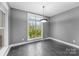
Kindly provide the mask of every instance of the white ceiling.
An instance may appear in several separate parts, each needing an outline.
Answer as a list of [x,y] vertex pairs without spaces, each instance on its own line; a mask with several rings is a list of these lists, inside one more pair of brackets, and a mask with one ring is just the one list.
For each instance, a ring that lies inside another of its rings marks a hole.
[[76,7],[79,6],[79,3],[77,2],[8,2],[8,3],[10,7],[18,9],[23,10],[29,11],[33,13],[40,14],[42,15],[43,14],[42,7],[44,4],[45,8],[45,16],[46,16],[50,17],[62,12],[63,12]]

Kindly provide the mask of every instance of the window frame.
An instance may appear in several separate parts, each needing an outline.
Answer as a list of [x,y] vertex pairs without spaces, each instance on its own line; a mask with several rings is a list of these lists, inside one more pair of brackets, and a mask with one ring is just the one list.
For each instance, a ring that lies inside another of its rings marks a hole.
[[[43,39],[43,23],[42,24],[41,30],[42,32],[41,32],[41,37],[32,38],[32,39],[29,38],[29,14],[32,14],[32,13],[27,13],[27,39],[29,42],[30,40],[38,40],[39,39],[40,40],[40,39]],[[33,14],[33,15],[36,15],[36,14]],[[37,15],[37,16],[40,16],[40,15]],[[42,17],[42,16],[41,17]]]
[[[3,9],[1,8],[0,7],[0,12],[2,12],[2,26],[0,26],[0,30],[2,31],[2,46],[0,46],[0,48],[3,48],[4,46],[5,34],[5,13]],[[4,18],[3,19],[3,17],[4,17]]]

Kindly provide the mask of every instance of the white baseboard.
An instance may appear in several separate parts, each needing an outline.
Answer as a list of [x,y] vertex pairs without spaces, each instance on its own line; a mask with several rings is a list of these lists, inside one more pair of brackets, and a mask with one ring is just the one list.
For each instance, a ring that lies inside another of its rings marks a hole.
[[2,48],[2,51],[0,51],[0,55],[1,53],[0,57],[1,56],[7,56],[8,52],[10,51],[11,47],[17,46],[29,43],[32,43],[38,41],[50,39],[64,44],[74,47],[79,49],[79,46],[74,44],[70,43],[57,39],[50,37],[46,38],[45,38],[38,40],[31,41],[19,43],[10,45],[11,46]]
[[[79,49],[79,46],[74,44],[70,43],[57,39],[50,37],[46,38],[45,38],[38,40],[31,41],[19,43],[10,45],[9,47],[3,48],[3,50],[2,50],[4,53],[0,55],[1,56],[7,56],[8,52],[10,51],[11,47],[17,46],[29,43],[32,43],[38,41],[50,39],[64,44],[74,47]],[[5,48],[5,52],[4,50]]]
[[0,56],[7,56],[8,52],[10,51],[10,47],[3,47],[0,51]]
[[0,56],[4,56],[5,53],[8,47],[2,47],[0,50]]
[[36,40],[31,40],[27,42],[18,43],[14,44],[11,44],[10,47],[13,47],[26,44],[35,42],[43,40],[47,40],[49,38],[42,38],[44,39]]
[[79,49],[79,46],[74,44],[70,43],[57,39],[51,37],[47,37],[50,39],[61,43],[74,47]]
[[10,46],[9,46],[6,51],[4,55],[5,56],[7,56],[11,48]]

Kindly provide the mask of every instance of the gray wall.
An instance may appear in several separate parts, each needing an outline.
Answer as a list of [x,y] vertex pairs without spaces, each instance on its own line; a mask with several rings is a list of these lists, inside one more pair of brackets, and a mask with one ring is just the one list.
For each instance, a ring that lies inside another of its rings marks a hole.
[[[26,22],[27,17],[26,16],[26,12],[15,9],[11,8],[10,17],[10,44],[20,43],[26,41],[26,36],[27,38],[26,34],[27,28],[27,20]],[[24,37],[24,41],[23,39]]]
[[44,23],[43,24],[43,38],[48,38],[50,33],[49,34],[50,30],[50,23],[49,22],[50,18],[46,18],[48,19],[48,22]]
[[[9,42],[11,42],[8,44],[12,44],[19,43],[27,41],[27,15],[25,14],[28,14],[24,11],[16,9],[11,8],[10,15],[10,38]],[[43,37],[46,38],[48,37],[48,23],[45,23],[43,27],[44,27],[43,30],[43,34],[44,32]],[[24,37],[24,41],[23,39]]]
[[62,13],[50,18],[50,37],[52,37],[60,40],[74,44],[79,45],[79,7],[75,7],[77,8],[74,8],[68,11]]

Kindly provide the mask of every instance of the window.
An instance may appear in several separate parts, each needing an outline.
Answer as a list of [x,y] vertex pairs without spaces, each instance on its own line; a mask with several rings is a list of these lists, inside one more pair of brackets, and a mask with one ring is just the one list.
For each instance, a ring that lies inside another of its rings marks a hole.
[[28,14],[28,35],[30,40],[31,38],[31,40],[35,38],[42,38],[43,36],[43,25],[40,21],[41,18],[42,20],[42,16],[32,14]]
[[3,12],[0,10],[0,48],[2,48],[4,44],[3,40],[4,42],[4,20],[5,16]]

